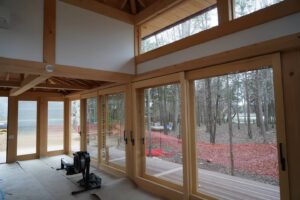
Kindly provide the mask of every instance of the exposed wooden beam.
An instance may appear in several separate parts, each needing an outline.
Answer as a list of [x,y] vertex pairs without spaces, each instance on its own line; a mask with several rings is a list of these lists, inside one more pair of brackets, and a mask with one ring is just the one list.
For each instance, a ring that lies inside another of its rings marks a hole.
[[[56,84],[42,83],[33,87],[33,88],[44,89],[49,89],[66,90],[79,91],[84,90],[88,90],[92,88],[88,87],[77,86],[71,85],[73,86],[61,84]],[[0,79],[0,88],[19,88],[21,86],[20,82],[14,81],[1,81]]]
[[72,4],[72,5],[80,7],[106,16],[125,22],[129,24],[134,24],[134,16],[118,9],[116,8],[111,7],[103,3],[99,2],[95,0],[60,0],[66,3]]
[[128,0],[123,0],[123,3],[122,3],[120,8],[123,9],[124,9],[125,5],[127,4]]
[[49,63],[54,64],[55,62],[55,48],[56,28],[56,0],[44,0],[44,24],[43,43],[43,59],[45,63]]
[[40,83],[44,81],[50,77],[49,75],[29,75],[23,82],[22,80],[21,87],[10,90],[10,96],[17,96],[27,91]]
[[136,14],[136,4],[135,0],[130,0],[130,4],[131,10],[133,14]]
[[[133,75],[117,72],[113,72],[101,70],[91,69],[81,67],[61,65],[53,65],[54,70],[51,74],[51,76],[63,77],[68,78],[83,79],[101,81],[114,82],[123,83],[130,82]],[[23,60],[6,58],[0,57],[0,72],[21,73],[31,74],[36,75],[45,75],[49,74],[45,71],[45,63],[40,62]]]
[[143,0],[138,0],[139,4],[144,8],[146,7],[146,5]]
[[135,24],[138,25],[139,25],[148,20],[158,15],[164,11],[186,0],[157,0],[157,1],[146,8],[139,13],[135,16]]

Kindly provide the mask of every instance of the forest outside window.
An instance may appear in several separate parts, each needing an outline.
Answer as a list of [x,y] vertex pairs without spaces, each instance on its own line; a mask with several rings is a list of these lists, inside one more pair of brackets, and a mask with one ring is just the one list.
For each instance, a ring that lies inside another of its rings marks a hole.
[[276,123],[275,100],[273,78],[273,69],[269,67],[239,73],[194,80],[195,106],[195,141],[197,168],[196,167],[197,179],[197,192],[218,198],[239,199],[253,199],[258,197],[262,199],[280,199],[279,178],[279,170],[277,142],[278,134]]
[[[144,53],[160,47],[174,42],[205,30],[209,29],[218,25],[218,13],[216,4],[216,0],[212,0],[203,2],[199,1],[193,3],[196,4],[198,3],[202,6],[198,6],[198,11],[193,14],[174,22],[158,30],[156,28],[157,24],[164,24],[155,19],[152,24],[146,25],[142,25],[141,36],[142,37],[141,44],[141,53]],[[180,16],[184,9],[180,9],[174,13],[170,16],[165,16],[166,19],[173,18],[176,16]],[[151,29],[156,30],[149,35],[149,30],[153,30]],[[188,6],[188,11],[190,8]],[[160,17],[163,18],[164,16]]]
[[86,110],[87,108],[86,117],[86,126],[87,138],[86,136],[87,144],[87,150],[90,154],[91,158],[98,160],[98,123],[97,118],[98,120],[97,113],[97,97],[92,97],[94,98],[88,98],[86,101]]
[[233,14],[234,18],[238,18],[251,13],[278,3],[283,1],[285,0],[233,0]]
[[171,84],[158,87],[149,88],[144,90],[144,140],[145,166],[144,170],[146,175],[149,175],[157,179],[161,179],[178,185],[183,185],[183,171],[182,136],[180,122],[180,90],[179,84]]

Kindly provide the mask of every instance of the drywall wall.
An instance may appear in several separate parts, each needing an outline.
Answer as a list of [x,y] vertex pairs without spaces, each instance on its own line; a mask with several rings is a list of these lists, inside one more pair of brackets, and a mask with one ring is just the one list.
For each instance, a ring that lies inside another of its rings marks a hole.
[[145,62],[138,65],[138,72],[139,74],[161,68],[191,60],[204,57],[215,54],[253,44],[261,42],[300,32],[300,12],[292,15],[276,20],[254,27],[238,32],[216,39],[179,51],[151,60]]
[[9,11],[10,25],[6,28],[0,28],[0,56],[4,57],[29,60],[38,61],[42,61],[43,51],[43,0],[0,0],[0,6],[4,8]]
[[56,63],[60,64],[84,67],[110,71],[123,72],[133,74],[134,72],[134,28],[133,26],[111,18],[62,2],[57,1],[56,48]]

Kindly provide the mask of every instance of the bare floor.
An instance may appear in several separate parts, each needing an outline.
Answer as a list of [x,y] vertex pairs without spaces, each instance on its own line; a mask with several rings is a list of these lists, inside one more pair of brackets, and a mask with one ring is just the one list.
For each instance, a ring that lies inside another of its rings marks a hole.
[[159,200],[160,198],[155,197],[139,189],[130,181],[126,178],[112,176],[104,172],[91,168],[91,172],[95,173],[102,178],[102,188],[72,196],[71,192],[81,189],[77,186],[77,181],[81,179],[81,174],[70,176],[66,176],[64,171],[56,171],[56,168],[60,166],[60,159],[64,158],[68,161],[72,162],[72,158],[62,155],[63,156],[58,156],[27,161],[22,161],[11,164],[0,164],[0,199],[4,195],[6,200],[12,199],[17,200],[37,200],[44,199],[42,200],[71,199],[82,199],[120,200]]

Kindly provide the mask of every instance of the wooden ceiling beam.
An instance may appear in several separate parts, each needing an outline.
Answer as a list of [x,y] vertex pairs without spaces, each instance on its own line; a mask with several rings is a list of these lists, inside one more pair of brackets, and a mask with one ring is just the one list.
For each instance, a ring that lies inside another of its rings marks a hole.
[[134,16],[130,14],[120,10],[116,8],[114,8],[98,1],[94,0],[60,0],[62,1],[69,4],[85,9],[104,15],[110,17],[124,22],[130,24],[134,24]]
[[124,8],[126,5],[128,1],[129,0],[123,0],[123,2],[120,7],[120,9],[124,9]]
[[143,0],[138,0],[138,2],[144,9],[146,6],[146,5]]
[[[124,73],[117,72],[113,72],[101,70],[91,69],[84,67],[71,66],[63,65],[58,65],[53,65],[54,71],[50,73],[52,76],[69,78],[80,79],[92,80],[109,82],[126,83],[131,81],[133,75]],[[7,58],[0,57],[0,73],[4,72],[5,73],[21,73],[37,75],[49,75],[45,69],[46,63],[31,61]]]
[[168,9],[186,0],[158,0],[146,8],[136,15],[135,16],[135,24],[138,25],[139,25],[158,15]]
[[[33,87],[33,88],[42,89],[52,89],[63,90],[67,90],[78,91],[91,89],[90,87],[74,86],[59,84],[55,84],[55,85],[47,83],[42,83]],[[19,88],[21,86],[20,82],[14,81],[1,81],[0,79],[0,88]]]
[[130,4],[131,10],[133,14],[136,14],[137,10],[136,9],[136,1],[134,0],[130,0]]
[[15,88],[10,90],[10,96],[17,96],[29,90],[42,82],[43,82],[49,78],[51,76],[47,75],[29,75],[28,77],[23,80],[20,87],[19,88]]

